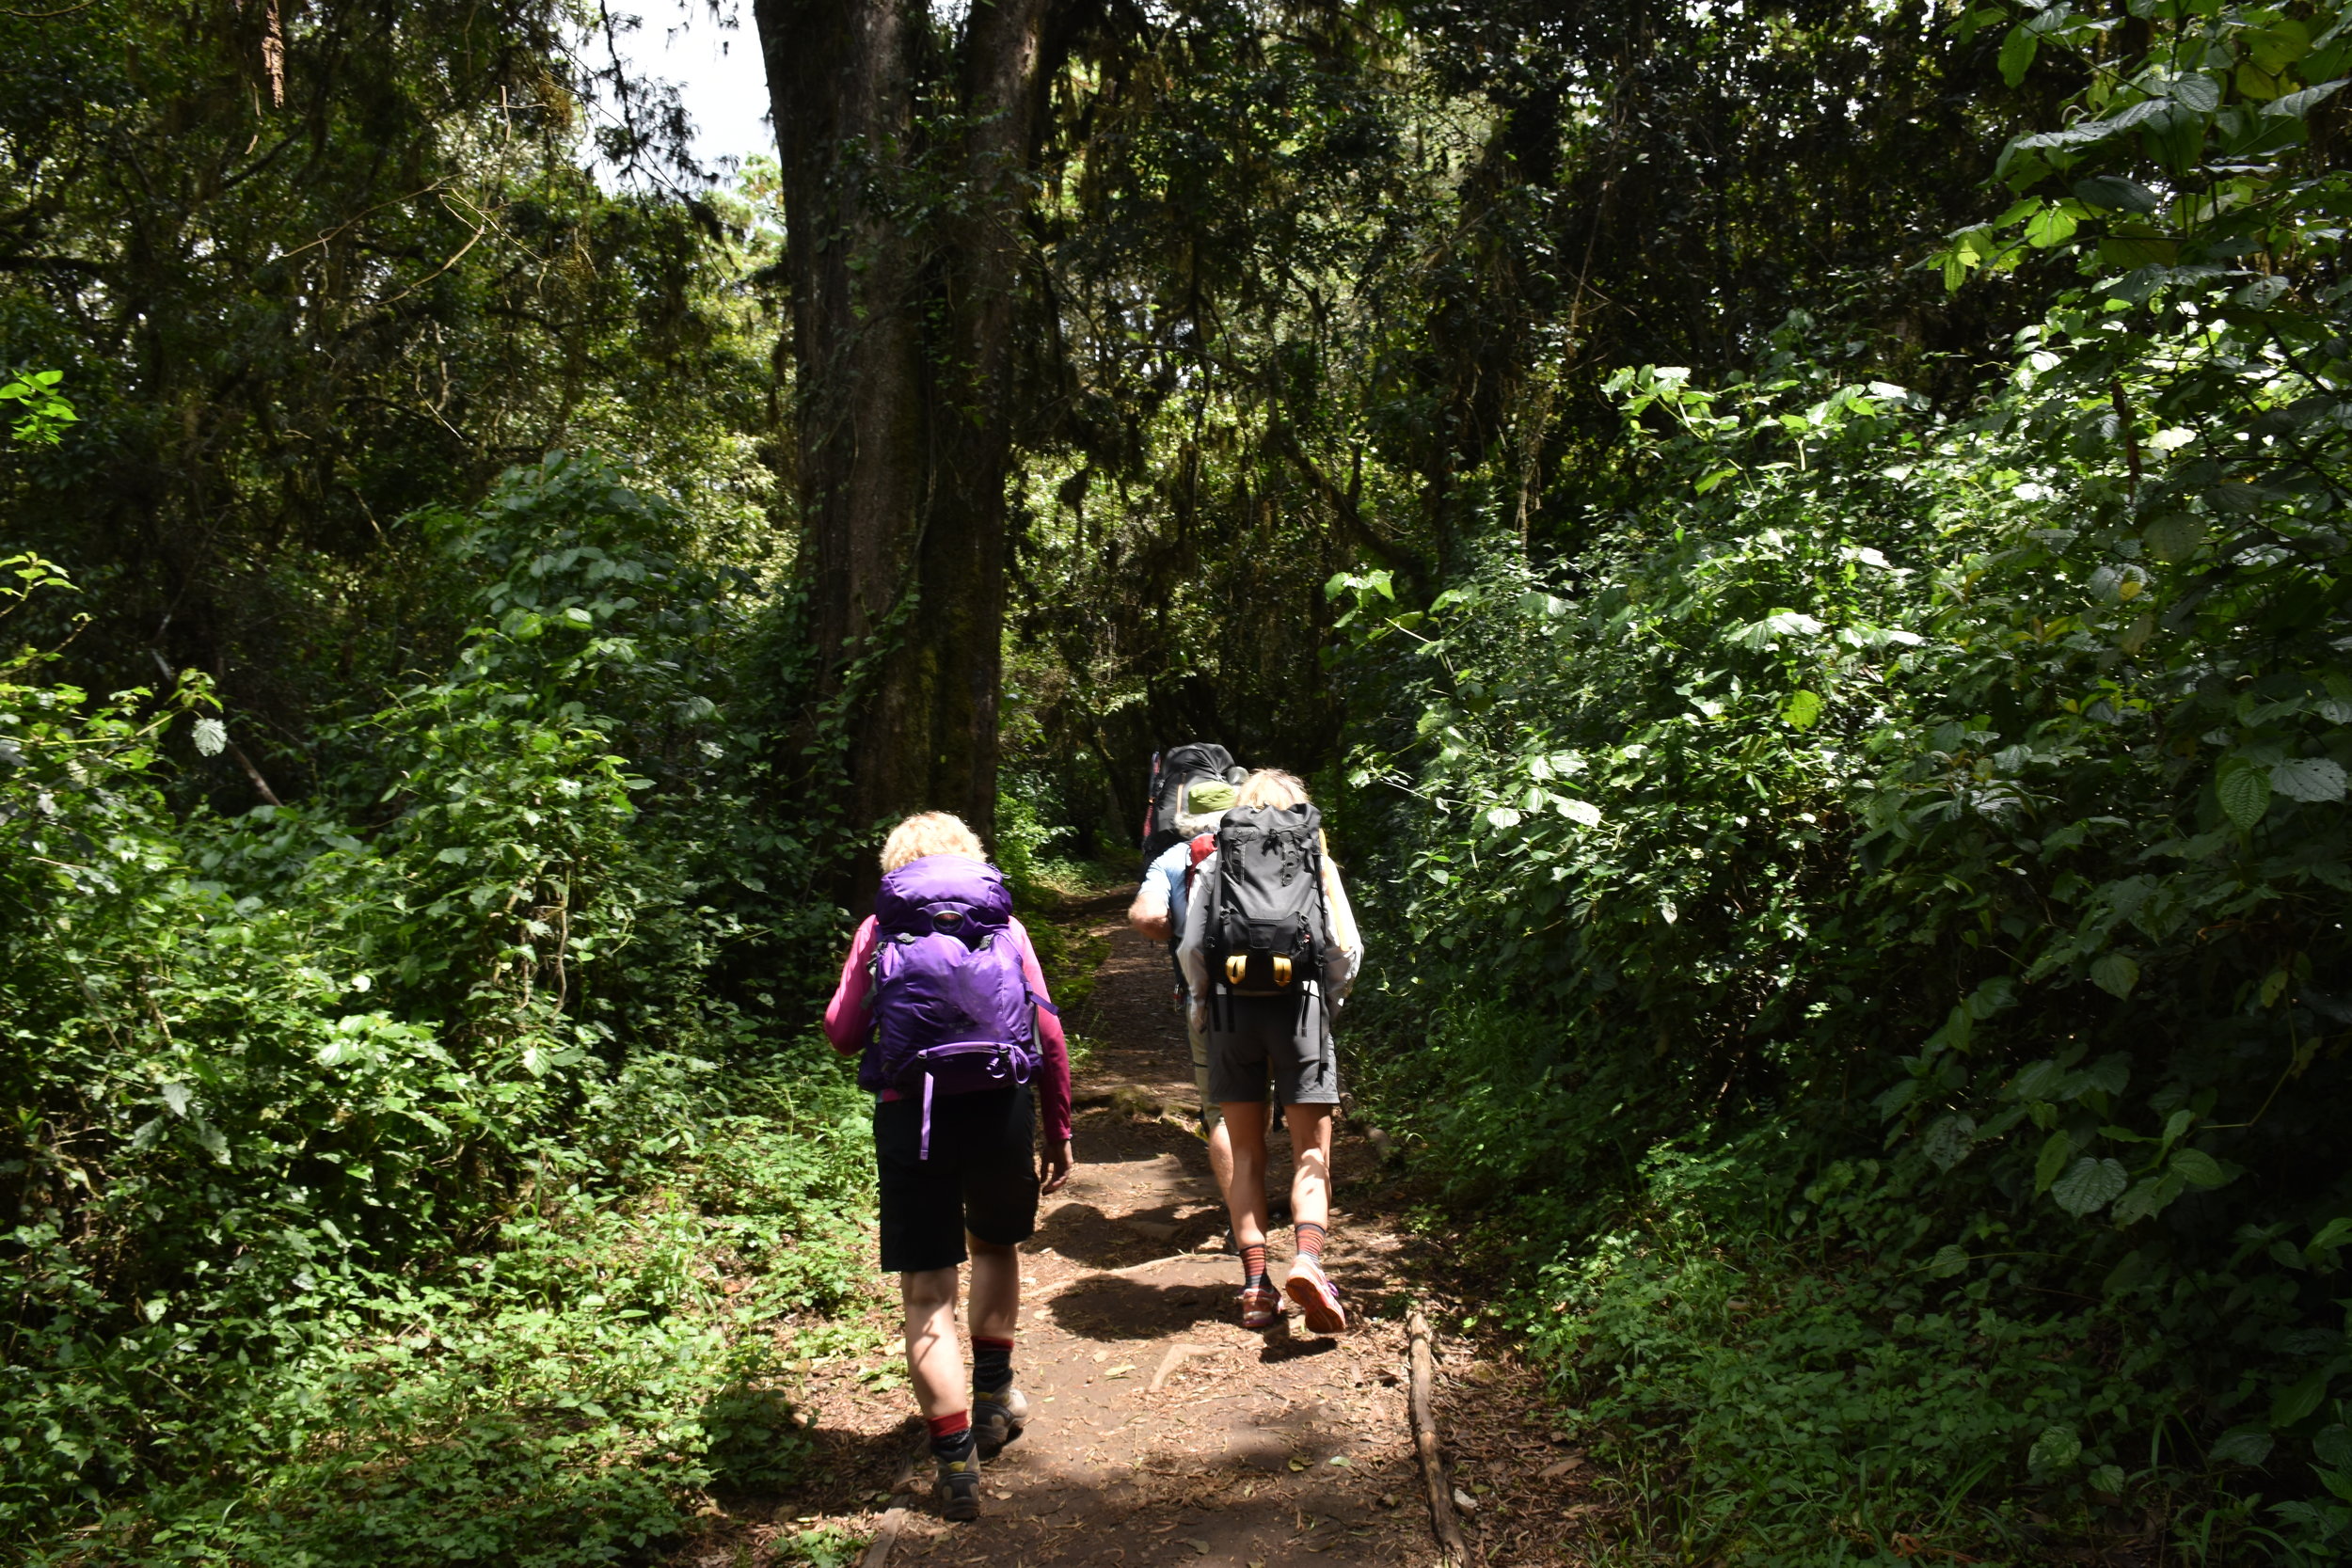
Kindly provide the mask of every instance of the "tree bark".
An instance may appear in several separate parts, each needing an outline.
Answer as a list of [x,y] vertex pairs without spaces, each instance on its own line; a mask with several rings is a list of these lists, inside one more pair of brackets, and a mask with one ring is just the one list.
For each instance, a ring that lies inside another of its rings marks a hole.
[[[994,815],[1014,348],[1027,246],[1021,225],[1043,100],[1048,0],[976,0],[947,57],[921,0],[755,0],[782,166],[799,410],[799,491],[823,672],[819,697],[845,723],[853,822],[862,830],[914,809],[950,809],[991,836]],[[953,83],[953,113],[941,114],[927,88]]]

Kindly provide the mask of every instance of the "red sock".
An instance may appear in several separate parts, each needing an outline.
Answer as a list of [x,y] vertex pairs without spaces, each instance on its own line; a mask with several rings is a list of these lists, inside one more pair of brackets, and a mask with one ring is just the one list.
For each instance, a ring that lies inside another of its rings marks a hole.
[[1245,1270],[1245,1289],[1266,1278],[1267,1271],[1268,1246],[1264,1243],[1243,1243],[1240,1250]]
[[946,1461],[967,1460],[973,1452],[975,1442],[967,1409],[928,1418],[930,1450],[936,1458]]
[[1314,1222],[1297,1222],[1295,1227],[1295,1252],[1297,1256],[1309,1259],[1320,1265],[1327,1235],[1327,1226]]

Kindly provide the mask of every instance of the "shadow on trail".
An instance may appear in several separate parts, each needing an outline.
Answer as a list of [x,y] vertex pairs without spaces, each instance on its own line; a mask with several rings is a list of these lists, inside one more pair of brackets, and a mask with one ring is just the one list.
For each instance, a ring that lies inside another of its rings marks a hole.
[[1225,1323],[1232,1291],[1188,1283],[1160,1285],[1119,1276],[1102,1276],[1073,1284],[1045,1307],[1058,1328],[1088,1338],[1124,1341],[1160,1338],[1187,1332],[1198,1325]]

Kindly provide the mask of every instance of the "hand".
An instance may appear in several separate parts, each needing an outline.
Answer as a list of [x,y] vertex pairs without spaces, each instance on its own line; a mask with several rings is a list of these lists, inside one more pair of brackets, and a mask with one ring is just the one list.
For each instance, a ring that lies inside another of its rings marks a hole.
[[1068,1182],[1074,1164],[1074,1158],[1072,1140],[1065,1138],[1048,1148],[1045,1157],[1045,1174],[1041,1189],[1041,1195],[1054,1193]]

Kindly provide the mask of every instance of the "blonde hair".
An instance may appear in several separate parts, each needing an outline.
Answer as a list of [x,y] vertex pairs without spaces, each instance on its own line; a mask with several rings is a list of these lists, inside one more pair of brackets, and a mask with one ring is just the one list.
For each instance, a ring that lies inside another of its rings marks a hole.
[[910,816],[893,829],[881,850],[880,861],[883,873],[891,873],[916,860],[938,854],[951,854],[985,861],[985,850],[979,839],[961,818],[950,813],[934,811]]
[[[1305,783],[1291,772],[1274,768],[1262,768],[1250,772],[1237,791],[1234,808],[1265,808],[1279,809],[1311,802]],[[1335,873],[1337,868],[1330,857],[1327,832],[1318,831],[1318,843],[1327,870]]]
[[1280,769],[1262,768],[1250,772],[1237,791],[1235,806],[1239,808],[1282,808],[1309,802],[1310,799],[1305,784],[1295,776]]

